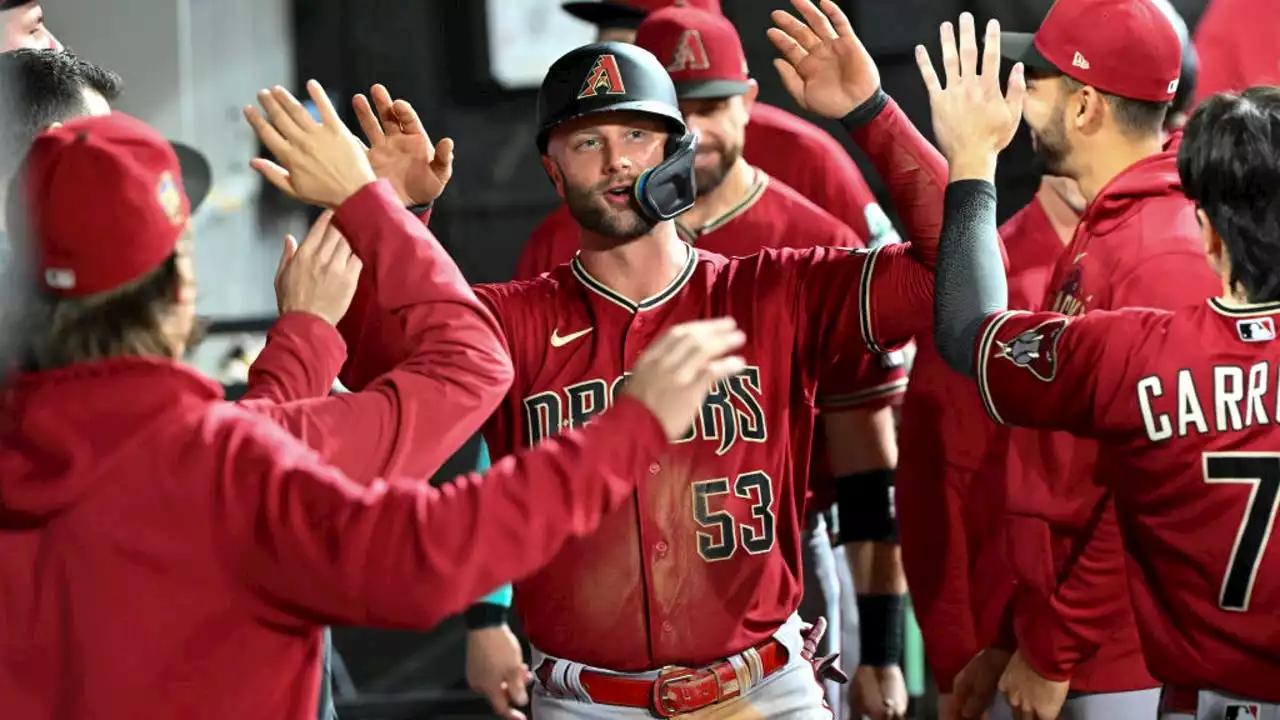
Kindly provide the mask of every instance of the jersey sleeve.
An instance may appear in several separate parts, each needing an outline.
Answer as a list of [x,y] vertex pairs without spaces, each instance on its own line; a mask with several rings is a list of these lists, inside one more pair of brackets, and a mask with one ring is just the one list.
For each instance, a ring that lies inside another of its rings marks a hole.
[[351,352],[341,378],[352,394],[265,406],[253,406],[354,477],[365,481],[384,473],[431,474],[470,438],[502,399],[514,373],[494,318],[468,287],[459,270],[421,222],[403,208],[390,187],[382,180],[361,190],[339,208],[334,218],[364,265],[354,303],[338,326]]
[[1055,313],[1004,312],[989,317],[976,343],[975,367],[980,395],[989,416],[997,423],[1045,429],[1065,430],[1078,435],[1094,436],[1105,423],[1107,414],[1128,367],[1130,353],[1144,330],[1140,315],[1129,312],[1096,311],[1083,316],[1067,316]]
[[528,451],[498,462],[483,477],[472,473],[437,489],[421,478],[355,484],[269,423],[224,432],[218,482],[211,488],[218,547],[225,553],[226,567],[252,597],[263,621],[284,625],[345,624],[427,630],[501,584],[531,573],[554,556],[568,539],[592,532],[604,515],[633,494],[635,482],[669,445],[659,422],[640,402],[625,396],[585,428],[565,432]]
[[240,399],[241,405],[274,404],[310,398],[324,397],[330,392],[346,357],[346,348],[341,336],[333,326],[316,315],[304,312],[289,312],[280,316],[269,331],[266,344],[249,369],[248,378],[248,391]]

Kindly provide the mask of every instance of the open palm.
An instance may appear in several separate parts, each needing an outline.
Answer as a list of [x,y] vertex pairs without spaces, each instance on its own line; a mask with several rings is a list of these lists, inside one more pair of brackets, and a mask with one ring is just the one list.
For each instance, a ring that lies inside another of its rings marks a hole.
[[412,105],[404,100],[393,100],[385,87],[379,84],[371,89],[372,102],[362,94],[353,98],[353,108],[368,144],[368,159],[377,177],[389,181],[402,201],[409,206],[429,204],[441,195],[452,174],[453,142],[447,138],[433,145]]
[[785,11],[774,11],[771,16],[776,26],[768,30],[769,38],[782,54],[774,63],[787,90],[804,109],[831,118],[842,117],[873,96],[880,83],[878,69],[841,9],[832,0],[821,0],[821,10],[809,0],[792,0],[794,6],[804,19],[804,23]]

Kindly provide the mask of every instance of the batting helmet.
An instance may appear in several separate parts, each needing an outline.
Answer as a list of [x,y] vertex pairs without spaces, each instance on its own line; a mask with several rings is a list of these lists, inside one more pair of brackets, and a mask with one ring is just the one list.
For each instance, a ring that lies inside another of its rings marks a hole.
[[697,143],[696,135],[688,131],[678,107],[674,86],[664,67],[651,53],[632,44],[609,42],[586,45],[571,51],[553,63],[540,88],[537,103],[539,129],[537,139],[539,152],[546,154],[550,133],[558,126],[573,119],[608,112],[634,112],[657,117],[669,126],[669,134],[664,162],[640,175],[634,186],[634,195],[642,213],[653,222],[670,219],[692,207],[696,194],[693,169]]

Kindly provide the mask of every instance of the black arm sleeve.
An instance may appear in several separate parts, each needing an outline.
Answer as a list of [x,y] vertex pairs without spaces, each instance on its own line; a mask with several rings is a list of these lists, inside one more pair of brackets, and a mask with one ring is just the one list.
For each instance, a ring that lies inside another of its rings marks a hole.
[[987,317],[1005,310],[1007,306],[1007,286],[996,225],[996,191],[992,184],[984,180],[963,180],[949,183],[945,193],[944,216],[936,268],[934,309],[934,332],[937,349],[948,365],[958,372],[972,378],[974,349],[980,330]]

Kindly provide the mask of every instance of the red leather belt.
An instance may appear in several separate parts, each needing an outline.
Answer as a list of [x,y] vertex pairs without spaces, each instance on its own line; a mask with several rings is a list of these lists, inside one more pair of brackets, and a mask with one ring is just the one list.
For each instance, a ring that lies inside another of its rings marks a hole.
[[[726,659],[705,668],[697,669],[676,667],[666,668],[655,679],[641,679],[609,674],[583,669],[580,674],[580,683],[592,701],[601,704],[646,709],[663,718],[695,712],[711,705],[740,696],[742,688],[733,665]],[[769,639],[754,647],[760,658],[762,680],[782,668],[788,660],[788,650],[774,639]],[[544,660],[534,672],[544,687],[553,693],[560,694],[550,680],[555,662]]]

